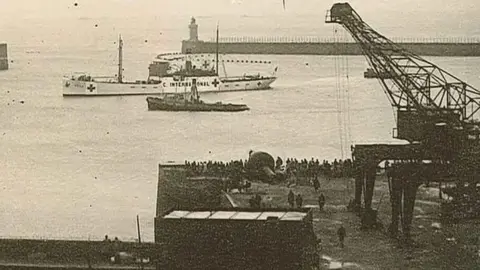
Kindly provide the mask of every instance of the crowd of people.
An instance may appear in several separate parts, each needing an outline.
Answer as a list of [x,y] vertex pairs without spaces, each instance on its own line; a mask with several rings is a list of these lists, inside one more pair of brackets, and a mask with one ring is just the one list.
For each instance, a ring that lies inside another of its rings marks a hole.
[[247,160],[239,160],[233,161],[228,162],[214,161],[206,161],[194,162],[185,161],[187,172],[187,176],[210,176],[224,178],[231,177],[229,178],[241,176],[240,172],[241,173],[245,171],[245,167]]
[[[292,173],[297,177],[307,178],[312,179],[318,176],[322,176],[326,178],[352,177],[353,173],[353,165],[350,159],[343,160],[339,160],[335,159],[332,163],[326,160],[324,160],[320,163],[318,159],[310,159],[310,162],[306,159],[298,160],[295,158],[288,158],[285,162],[285,166],[287,174]],[[278,157],[276,162],[276,166],[278,167],[283,165],[283,161]]]
[[[336,159],[332,162],[324,160],[320,163],[318,159],[312,159],[309,161],[306,159],[298,160],[295,158],[287,158],[285,162],[278,156],[275,163],[275,170],[284,172],[289,180],[291,177],[307,179],[311,181],[316,177],[322,176],[328,179],[334,178],[349,177],[353,177],[353,168],[351,159],[341,160]],[[187,173],[188,176],[210,176],[224,178],[242,178],[246,171],[247,160],[233,160],[229,162],[208,161],[192,162],[186,161]]]
[[233,189],[238,189],[240,192],[248,190],[251,186],[251,182],[245,181],[245,167],[246,161],[238,160],[236,161],[231,161],[226,163],[222,162],[214,162],[210,161],[206,162],[185,162],[186,169],[186,173],[188,177],[204,176],[205,177],[216,177],[224,179],[224,191],[229,192]]

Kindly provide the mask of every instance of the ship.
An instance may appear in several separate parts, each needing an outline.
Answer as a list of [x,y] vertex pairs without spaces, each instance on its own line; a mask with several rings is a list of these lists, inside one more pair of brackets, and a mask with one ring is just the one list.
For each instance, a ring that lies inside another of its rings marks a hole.
[[148,110],[167,111],[181,111],[204,112],[237,112],[249,110],[249,107],[244,104],[232,104],[230,103],[226,104],[221,102],[211,103],[206,103],[201,100],[194,80],[189,94],[166,94],[161,97],[147,97]]
[[[189,58],[192,55],[186,55],[185,67],[172,72],[171,62],[164,59],[155,59],[149,66],[149,77],[145,80],[123,81],[123,42],[120,35],[119,39],[118,56],[118,72],[115,77],[108,76],[98,77],[94,77],[86,73],[76,73],[63,77],[63,96],[109,96],[132,95],[156,95],[165,94],[182,93],[186,90],[191,88],[194,80],[199,93],[263,90],[271,89],[271,85],[277,78],[276,76],[277,66],[272,74],[266,76],[258,74],[233,77],[220,77],[218,70],[218,48],[216,55],[216,69],[206,70],[194,66]],[[217,41],[218,39],[218,28],[217,30]]]

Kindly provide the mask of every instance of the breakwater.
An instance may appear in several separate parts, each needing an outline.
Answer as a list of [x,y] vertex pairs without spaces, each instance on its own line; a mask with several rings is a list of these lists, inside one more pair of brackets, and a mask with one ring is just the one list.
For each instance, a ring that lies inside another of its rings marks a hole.
[[[273,39],[273,41],[266,39],[251,40],[246,39],[238,41],[225,41],[219,42],[219,52],[222,54],[268,54],[291,55],[362,55],[363,53],[359,44],[352,42],[327,42],[305,39],[304,41],[278,40]],[[414,41],[410,42],[399,42],[398,45],[410,51],[423,56],[445,56],[476,57],[480,56],[480,42],[463,42],[435,41],[431,42],[427,41],[417,42]],[[182,53],[215,53],[216,49],[216,42],[212,41],[198,41],[184,40],[182,43]]]

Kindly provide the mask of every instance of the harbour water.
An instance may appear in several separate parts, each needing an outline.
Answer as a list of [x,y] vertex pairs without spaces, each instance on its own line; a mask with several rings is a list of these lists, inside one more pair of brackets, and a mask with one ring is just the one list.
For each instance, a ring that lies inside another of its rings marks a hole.
[[[206,101],[221,100],[225,102],[246,103],[252,110],[236,114],[218,113],[148,112],[145,97],[62,98],[61,76],[72,71],[86,71],[96,74],[113,75],[116,71],[116,41],[120,32],[124,39],[124,66],[127,79],[146,78],[148,62],[159,52],[180,50],[180,39],[187,37],[186,21],[177,21],[165,27],[166,18],[148,18],[89,17],[85,15],[68,18],[47,19],[31,18],[24,24],[4,24],[0,33],[0,37],[9,42],[10,71],[0,72],[0,211],[1,237],[100,239],[106,234],[132,240],[136,234],[135,215],[140,214],[143,237],[149,241],[153,241],[153,220],[155,208],[158,163],[163,161],[247,159],[249,149],[269,151],[273,156],[328,159],[342,158],[336,94],[340,84],[342,91],[348,90],[349,100],[350,124],[351,143],[373,143],[392,142],[392,129],[395,125],[392,108],[377,81],[364,79],[362,74],[368,65],[363,57],[289,56],[252,56],[238,55],[224,56],[230,59],[255,59],[272,61],[272,65],[227,64],[226,69],[231,74],[236,75],[251,71],[267,72],[278,66],[278,79],[270,91],[212,94],[201,96]],[[429,58],[435,63],[475,86],[480,87],[480,58]],[[335,71],[339,63],[348,68],[348,80],[345,75],[340,80]],[[243,28],[245,32],[256,27],[256,23],[252,22]],[[221,30],[226,32],[235,29],[236,25],[232,23]]]

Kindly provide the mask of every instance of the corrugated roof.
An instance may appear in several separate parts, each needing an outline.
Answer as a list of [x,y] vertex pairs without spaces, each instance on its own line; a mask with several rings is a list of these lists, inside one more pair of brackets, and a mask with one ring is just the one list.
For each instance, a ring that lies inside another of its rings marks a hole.
[[288,212],[280,219],[283,220],[301,220],[307,216],[307,213],[301,212]]
[[191,212],[188,211],[173,211],[171,212],[167,215],[164,216],[164,218],[181,218],[188,214],[189,213]]
[[229,219],[238,212],[232,211],[217,211],[208,218],[211,219]]
[[259,211],[185,211],[175,210],[164,216],[164,218],[171,219],[205,219],[228,220],[228,219],[235,220],[267,220],[268,217],[276,217],[282,221],[300,221],[304,219],[308,214],[304,212],[286,211],[265,211],[267,212]]
[[231,219],[240,220],[254,220],[258,218],[261,214],[261,212],[236,212],[238,213],[231,217]]
[[285,212],[264,212],[256,219],[261,220],[267,220],[268,217],[277,217],[279,219],[287,213]]
[[205,219],[209,217],[214,212],[206,211],[202,211],[196,212],[198,211],[193,211],[191,212],[182,218],[197,219]]

